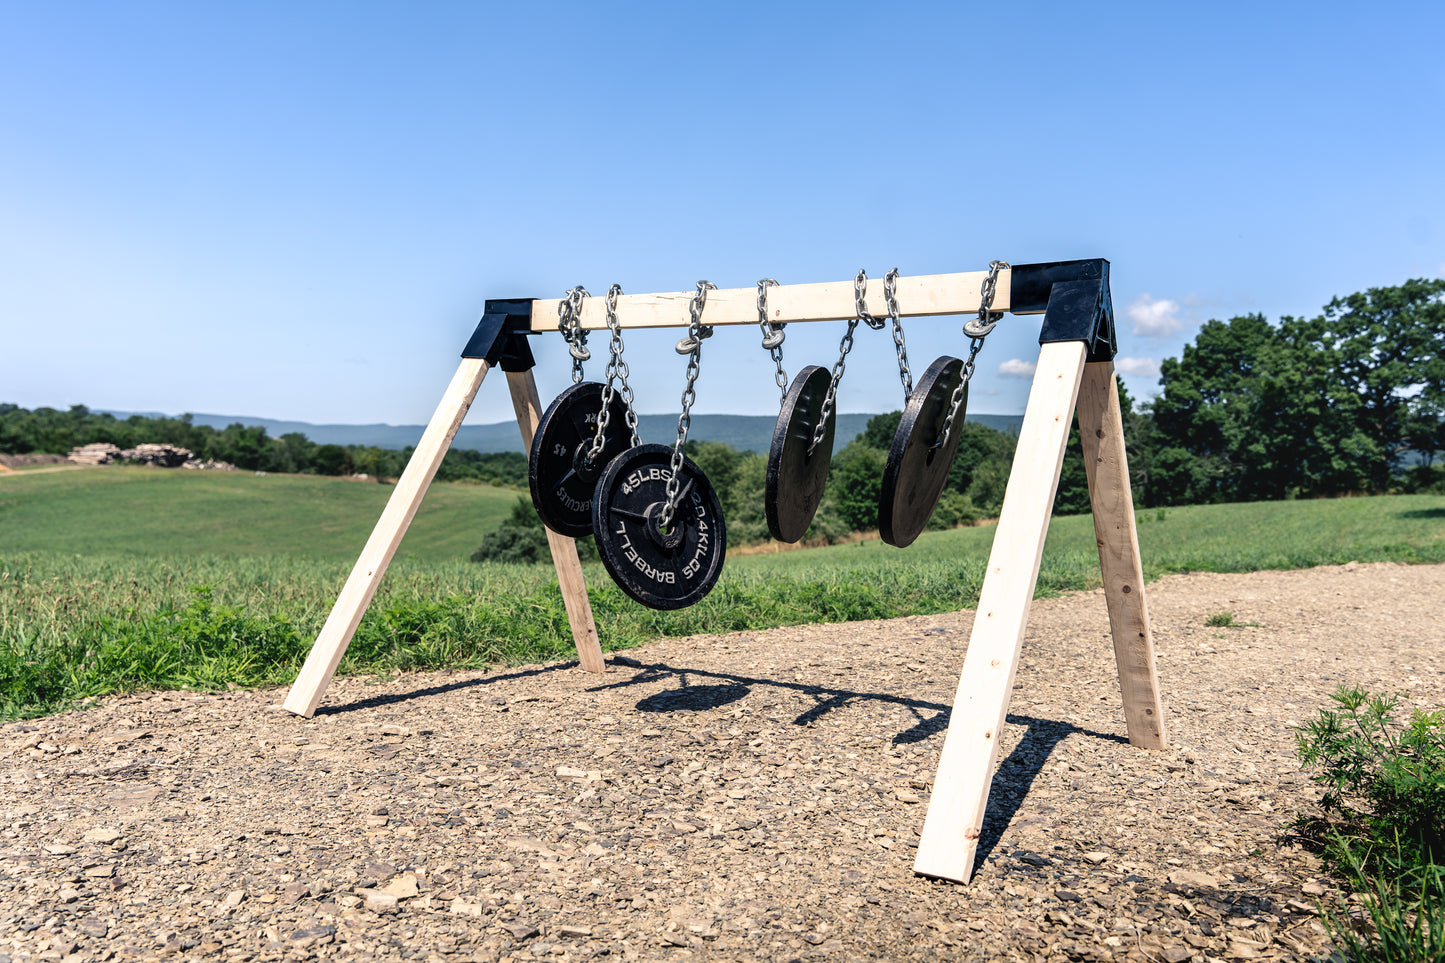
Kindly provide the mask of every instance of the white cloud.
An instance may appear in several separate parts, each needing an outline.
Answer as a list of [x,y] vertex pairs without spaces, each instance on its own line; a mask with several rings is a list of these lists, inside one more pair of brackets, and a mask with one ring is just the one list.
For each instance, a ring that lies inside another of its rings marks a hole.
[[1126,315],[1133,325],[1133,332],[1136,336],[1149,337],[1160,337],[1176,333],[1184,327],[1184,322],[1177,316],[1181,305],[1175,300],[1162,298],[1156,299],[1146,293],[1138,296],[1131,302],[1126,310]]
[[1154,378],[1158,378],[1161,373],[1161,365],[1159,359],[1149,358],[1119,357],[1114,360],[1115,368],[1123,374]]
[[1034,375],[1036,367],[1035,363],[1014,358],[1004,361],[999,366],[998,371],[1000,375],[1024,378],[1029,378]]

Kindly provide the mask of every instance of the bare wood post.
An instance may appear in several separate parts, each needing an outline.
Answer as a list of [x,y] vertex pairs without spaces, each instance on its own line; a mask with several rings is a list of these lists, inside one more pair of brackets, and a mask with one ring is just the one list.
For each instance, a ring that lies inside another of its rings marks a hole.
[[914,867],[916,873],[963,882],[971,876],[1000,742],[999,736],[1006,717],[1085,360],[1087,345],[1076,340],[1042,345],[952,711]]
[[1144,584],[1116,381],[1112,362],[1086,363],[1078,398],[1077,409],[1098,549],[1130,744],[1154,750],[1167,747],[1167,732],[1161,699]]
[[[574,539],[545,528],[581,667],[588,672],[603,673],[606,669]],[[541,415],[541,403],[532,370],[506,373],[508,384],[525,447],[529,452]]]
[[292,713],[310,718],[316,709],[425,494],[481,384],[490,365],[481,358],[464,358],[459,366],[341,592],[283,706]]

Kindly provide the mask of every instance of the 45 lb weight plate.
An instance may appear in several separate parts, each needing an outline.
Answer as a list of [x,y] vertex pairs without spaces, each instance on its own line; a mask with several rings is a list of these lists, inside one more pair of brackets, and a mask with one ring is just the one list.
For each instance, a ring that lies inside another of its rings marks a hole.
[[604,385],[593,382],[583,382],[567,387],[551,404],[541,418],[533,439],[529,460],[529,486],[534,506],[547,526],[558,533],[574,538],[592,534],[592,505],[597,481],[610,460],[630,446],[630,434],[626,422],[626,407],[620,393],[615,393],[610,406],[603,450],[589,464],[587,457],[595,438]]
[[671,447],[646,443],[621,453],[609,463],[599,479],[592,509],[592,523],[600,556],[609,573],[626,594],[650,608],[669,610],[690,606],[705,597],[721,575],[726,549],[726,537],[721,505],[708,479],[690,459],[683,459],[677,505],[670,527],[664,531],[660,523],[671,471]]
[[953,392],[961,382],[963,361],[944,355],[933,362],[913,389],[888,454],[880,495],[879,520],[880,536],[886,543],[905,548],[925,529],[945,485],[961,439],[967,399],[966,390],[948,437],[941,440],[941,429],[947,418]]
[[813,446],[815,431],[831,381],[830,371],[818,366],[807,366],[797,374],[788,392],[775,427],[767,467],[765,489],[765,513],[770,533],[778,540],[791,543],[802,539],[823,497],[834,440],[836,417],[829,417],[822,438]]

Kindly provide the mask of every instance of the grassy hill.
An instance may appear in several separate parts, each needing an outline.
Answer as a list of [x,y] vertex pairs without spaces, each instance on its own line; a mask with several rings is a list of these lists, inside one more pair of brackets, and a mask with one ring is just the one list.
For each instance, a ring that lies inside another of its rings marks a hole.
[[[237,472],[197,472],[109,466],[102,468],[31,475],[20,473],[0,477],[0,547],[5,553],[50,552],[72,555],[121,554],[174,556],[208,554],[232,556],[283,555],[354,561],[384,508],[393,486],[313,476],[265,475]],[[519,493],[480,485],[433,484],[397,554],[426,562],[465,559],[508,512]]]
[[[292,681],[391,489],[380,485],[313,477],[104,468],[0,477],[0,719],[53,711],[82,697],[136,689],[281,684]],[[551,566],[477,565],[465,560],[485,532],[505,516],[519,493],[476,486],[434,484],[340,667],[343,674],[516,663],[568,657],[573,652],[568,623]],[[649,611],[628,599],[596,564],[585,567],[589,596],[605,648],[622,648],[656,637],[940,612],[976,605],[994,527],[926,533],[904,551],[876,541],[731,558],[715,591],[694,607],[673,612]],[[1401,496],[1207,506],[1141,511],[1138,517],[1146,576],[1178,571],[1244,571],[1358,561],[1445,562],[1445,496]],[[1051,523],[1038,585],[1041,596],[1100,584],[1090,516],[1068,516]]]

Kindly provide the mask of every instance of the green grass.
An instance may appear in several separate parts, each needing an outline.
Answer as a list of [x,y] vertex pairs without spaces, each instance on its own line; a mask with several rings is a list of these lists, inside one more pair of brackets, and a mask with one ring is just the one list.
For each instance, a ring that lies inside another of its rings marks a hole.
[[[249,472],[195,472],[140,468],[108,467],[28,476],[0,476],[0,544],[5,552],[53,552],[84,555],[113,554],[188,556],[200,554],[243,555],[302,555],[320,559],[355,559],[392,491],[392,486],[313,476],[259,475]],[[479,485],[438,484],[431,487],[398,552],[433,562],[466,557],[507,515],[518,493]]]
[[[389,487],[320,479],[241,476],[179,476],[137,469],[97,482],[73,480],[103,472],[68,473],[0,483],[0,718],[49,713],[87,696],[145,688],[252,686],[291,682],[381,508]],[[475,565],[462,560],[513,503],[516,493],[450,485],[434,487],[342,664],[345,673],[516,663],[567,657],[572,652],[565,614],[550,566]],[[975,604],[995,528],[989,527],[926,534],[906,551],[871,542],[730,559],[718,587],[697,606],[671,614],[648,610],[627,599],[595,564],[586,571],[592,605],[606,648],[621,648],[660,636],[951,611]],[[1246,571],[1352,561],[1445,562],[1445,496],[1398,497],[1217,506],[1140,512],[1139,527],[1147,576],[1182,571]],[[1051,525],[1038,585],[1040,596],[1099,585],[1091,518],[1061,517]],[[25,487],[43,480],[54,498],[38,498]]]
[[[1445,562],[1445,497],[1429,495],[1249,503],[1138,510],[1137,523],[1146,578],[1189,571],[1232,572],[1298,568],[1355,561]],[[926,533],[902,552],[876,540],[804,551],[747,557],[745,563],[780,572],[795,568],[905,566],[920,558],[939,561],[986,557],[995,531],[991,525],[976,528]],[[1091,515],[1055,517],[1046,540],[1042,586],[1057,578],[1062,588],[1090,588],[1098,585],[1098,567]]]

